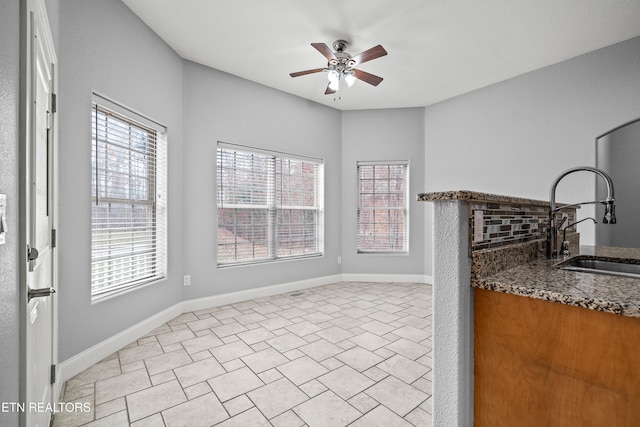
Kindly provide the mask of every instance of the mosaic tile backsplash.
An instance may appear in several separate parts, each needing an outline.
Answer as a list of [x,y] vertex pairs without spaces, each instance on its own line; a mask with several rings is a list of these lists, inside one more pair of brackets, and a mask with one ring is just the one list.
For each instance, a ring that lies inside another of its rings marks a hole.
[[[522,243],[537,240],[546,240],[546,231],[548,216],[548,206],[487,202],[470,202],[470,238],[472,251],[497,248],[517,243]],[[563,215],[568,217],[565,224],[575,223],[576,213],[575,209],[569,208],[558,213],[557,217],[558,221]],[[566,229],[568,234],[576,231],[575,226]],[[478,228],[480,219],[482,223],[482,232]]]

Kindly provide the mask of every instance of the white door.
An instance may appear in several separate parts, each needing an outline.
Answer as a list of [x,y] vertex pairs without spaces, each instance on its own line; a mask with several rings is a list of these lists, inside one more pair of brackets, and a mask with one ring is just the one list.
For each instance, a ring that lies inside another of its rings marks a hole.
[[55,54],[43,0],[28,0],[24,36],[27,40],[25,53],[27,62],[25,87],[26,103],[24,102],[25,130],[23,167],[25,171],[23,210],[25,219],[23,231],[26,257],[22,271],[24,275],[25,329],[25,409],[23,422],[27,426],[48,427],[51,416],[51,405],[57,397],[52,385],[57,355],[57,328],[56,295],[57,258],[55,246],[56,208],[56,152],[54,76]]

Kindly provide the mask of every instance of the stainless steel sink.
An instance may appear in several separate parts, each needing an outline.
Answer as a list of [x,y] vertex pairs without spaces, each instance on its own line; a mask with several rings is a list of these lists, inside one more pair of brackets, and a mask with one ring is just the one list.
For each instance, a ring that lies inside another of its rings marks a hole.
[[597,274],[603,274],[620,276],[636,278],[640,278],[640,264],[634,264],[615,261],[593,259],[578,258],[571,260],[566,264],[559,267],[562,268],[560,269],[574,271],[587,272]]

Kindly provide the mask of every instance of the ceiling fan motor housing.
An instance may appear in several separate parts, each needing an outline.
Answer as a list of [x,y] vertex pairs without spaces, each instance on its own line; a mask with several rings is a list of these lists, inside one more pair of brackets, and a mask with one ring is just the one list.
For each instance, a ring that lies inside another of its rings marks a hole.
[[347,48],[349,44],[350,43],[345,40],[340,39],[333,42],[333,47],[336,52],[344,52]]
[[355,66],[355,61],[353,61],[351,55],[345,51],[348,46],[348,42],[344,40],[337,40],[333,42],[333,47],[335,51],[335,58],[328,61],[328,71],[334,70],[341,74],[350,73],[353,66]]

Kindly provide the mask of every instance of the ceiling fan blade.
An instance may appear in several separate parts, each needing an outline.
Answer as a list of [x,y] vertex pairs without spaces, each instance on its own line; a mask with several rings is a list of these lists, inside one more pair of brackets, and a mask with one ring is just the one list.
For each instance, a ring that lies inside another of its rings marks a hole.
[[335,55],[331,49],[324,43],[311,43],[311,45],[321,53],[328,60],[337,59]]
[[324,93],[325,95],[332,94],[336,92],[336,90],[332,89],[329,84],[326,89]]
[[384,78],[362,71],[357,69],[353,69],[355,77],[358,79],[368,83],[374,86],[377,86],[383,79]]
[[355,62],[356,65],[387,55],[387,51],[381,45],[377,45],[357,55],[352,58]]
[[291,73],[290,74],[291,77],[296,77],[314,73],[320,72],[324,71],[324,68],[315,68],[317,69],[313,69],[302,71]]

